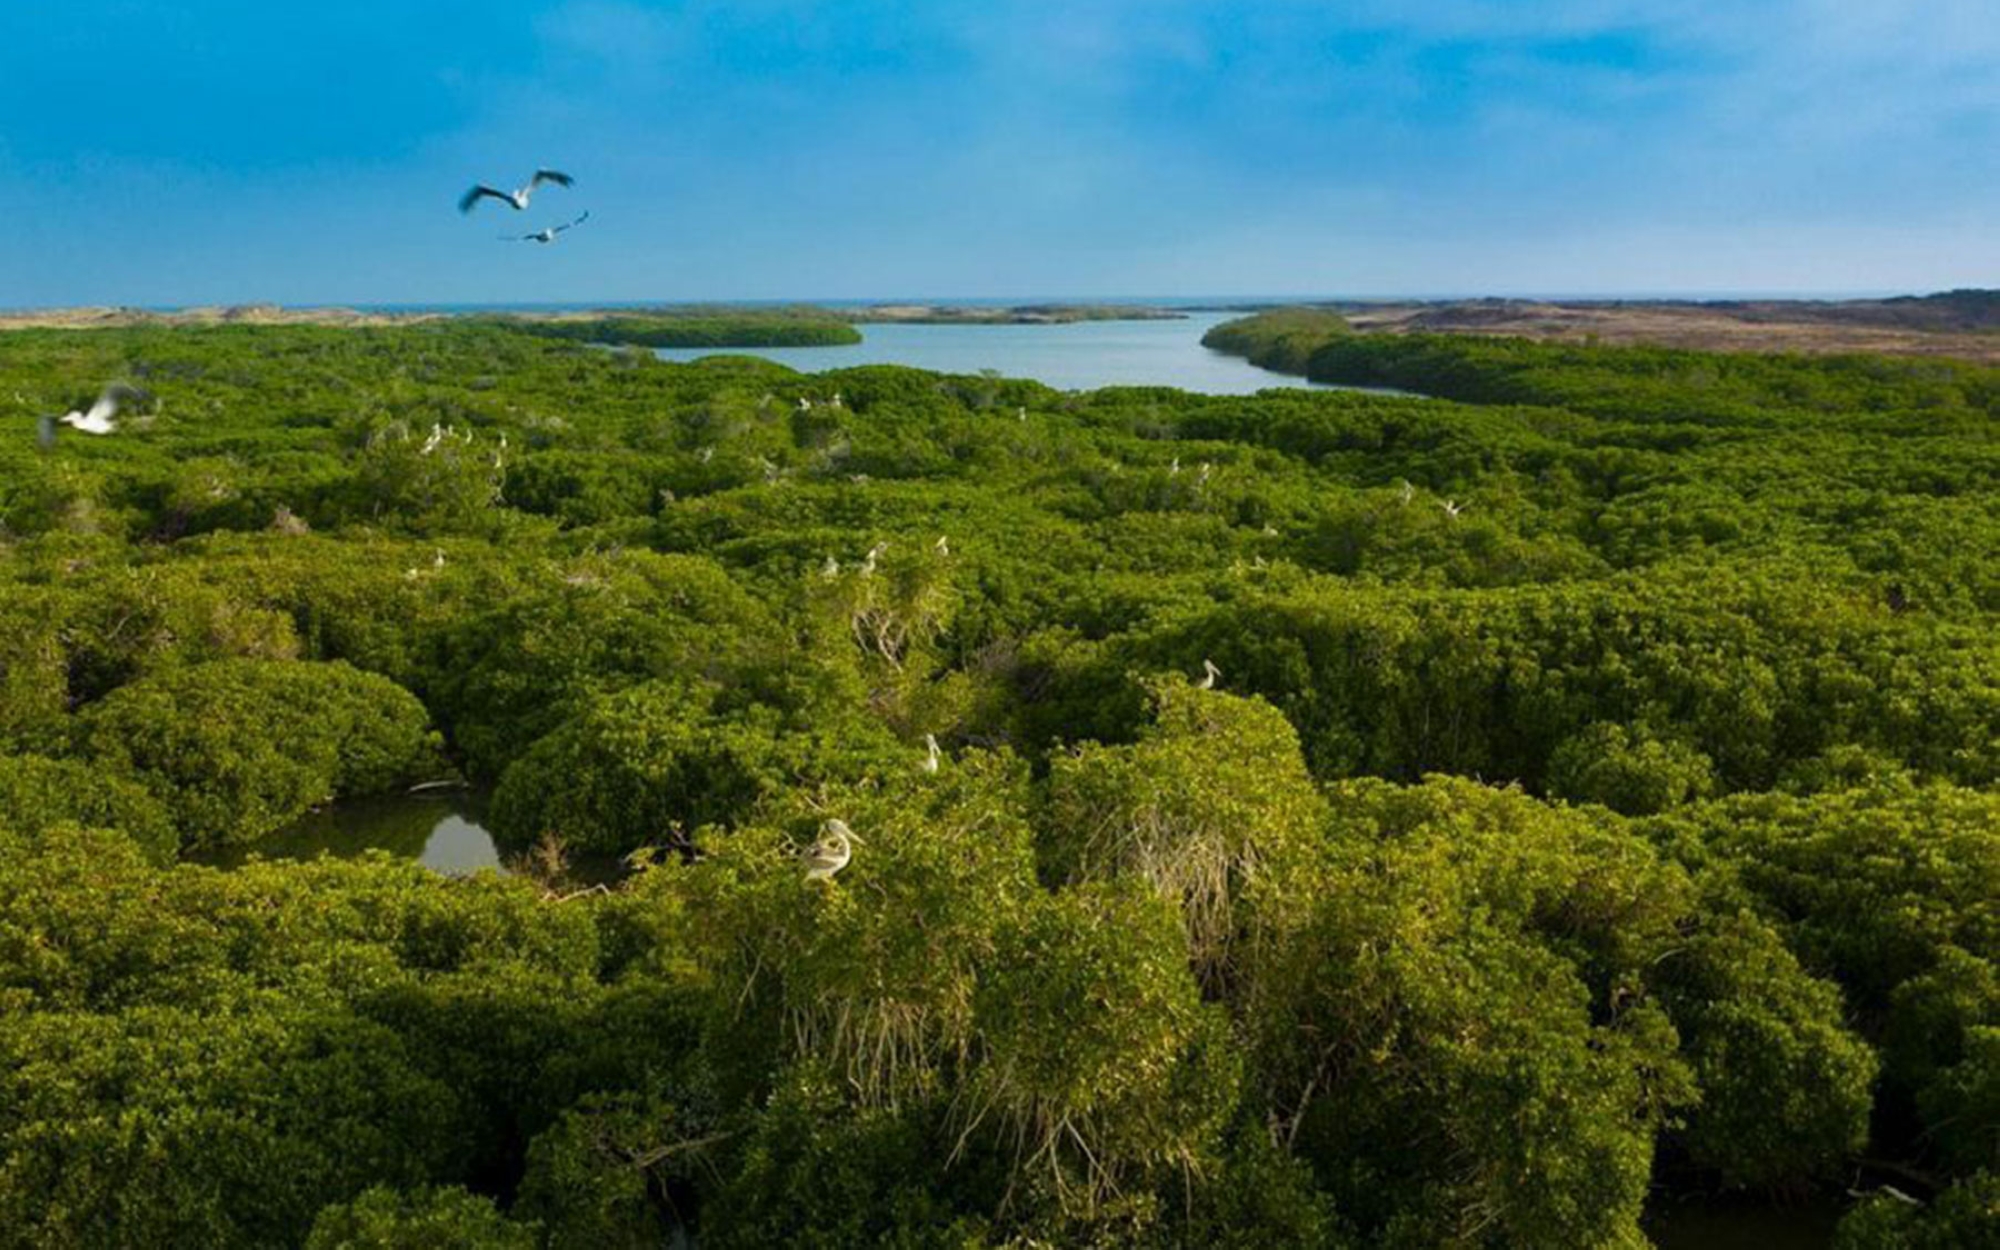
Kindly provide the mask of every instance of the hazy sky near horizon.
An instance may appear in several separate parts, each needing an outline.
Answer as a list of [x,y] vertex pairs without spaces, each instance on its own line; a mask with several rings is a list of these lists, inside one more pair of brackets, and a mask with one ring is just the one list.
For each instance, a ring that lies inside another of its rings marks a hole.
[[[975,0],[806,3],[789,0],[64,0],[0,17],[0,305],[651,300],[990,296],[1914,291],[2000,283],[2000,7],[1990,0]],[[569,169],[579,180],[520,214],[489,204],[462,218],[453,201],[472,180],[515,181],[542,162]],[[554,247],[499,243],[497,234],[553,223],[588,207],[594,218]]]

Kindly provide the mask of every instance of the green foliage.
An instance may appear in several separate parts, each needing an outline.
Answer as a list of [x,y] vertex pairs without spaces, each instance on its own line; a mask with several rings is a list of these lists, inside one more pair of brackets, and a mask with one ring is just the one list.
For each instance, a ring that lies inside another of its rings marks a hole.
[[505,453],[499,446],[483,443],[471,428],[447,427],[434,423],[427,435],[398,422],[371,433],[360,454],[355,485],[362,514],[426,534],[478,531],[500,499]]
[[692,846],[688,832],[702,825],[732,823],[778,782],[773,735],[754,726],[717,724],[701,694],[680,686],[650,683],[607,697],[564,724],[509,766],[495,795],[493,815],[496,832],[522,846],[547,833],[578,850],[626,853],[647,845],[685,850]]
[[1876,1060],[1868,1046],[1844,1027],[1841,997],[1833,986],[1805,975],[1773,929],[1746,916],[1725,917],[1678,949],[1659,974],[1664,1000],[1681,1034],[1702,1097],[1689,1116],[1684,1141],[1693,1161],[1716,1172],[1727,1186],[1769,1188],[1838,1178],[1841,1169],[1866,1143]]
[[1635,1244],[1657,1131],[1696,1095],[1669,1019],[1649,993],[1646,973],[1692,903],[1686,882],[1634,838],[1521,797],[1443,781],[1408,791],[1373,783],[1353,783],[1334,791],[1336,839],[1316,910],[1255,989],[1250,1027],[1273,1115],[1347,1215],[1385,1244]]
[[1627,815],[1650,815],[1705,796],[1714,788],[1710,759],[1685,744],[1659,740],[1643,728],[1633,732],[1620,725],[1598,724],[1564,741],[1550,754],[1548,787],[1552,796],[1602,804]]
[[522,846],[550,833],[575,850],[624,854],[646,846],[690,850],[692,832],[703,825],[736,825],[758,803],[789,783],[858,778],[867,766],[885,763],[897,753],[893,738],[864,722],[787,729],[773,709],[759,705],[727,717],[713,710],[714,693],[667,682],[649,682],[594,701],[508,767],[495,794],[492,813],[496,833]]
[[401,1192],[384,1187],[372,1187],[351,1202],[326,1208],[317,1218],[305,1243],[307,1250],[532,1250],[541,1244],[532,1228],[509,1223],[489,1200],[459,1188],[443,1187]]
[[1245,931],[1279,932],[1302,899],[1325,817],[1323,803],[1307,775],[1291,725],[1265,703],[1194,688],[1177,676],[1155,687],[1156,721],[1135,745],[1086,745],[1050,761],[1047,847],[1050,875],[1065,882],[1133,874],[1180,908],[1196,970],[1206,985],[1219,986],[1232,974],[1231,951]]
[[596,696],[655,678],[673,678],[685,684],[707,680],[742,686],[758,679],[775,640],[769,615],[710,563],[693,558],[632,553],[588,558],[539,570],[528,584],[486,611],[462,620],[445,635],[431,694],[456,743],[475,772],[490,777]]
[[[1212,398],[1147,387],[1064,394],[1030,382],[875,366],[808,376],[743,356],[672,365],[609,338],[747,332],[649,312],[623,327],[472,319],[396,327],[21,332],[0,351],[0,394],[80,394],[109,376],[143,377],[162,402],[112,439],[0,439],[0,1239],[26,1245],[301,1245],[406,1244],[1016,1245],[1636,1246],[1645,1197],[1738,1189],[1819,1195],[1904,1176],[1930,1207],[1867,1201],[1849,1223],[1854,1245],[1978,1245],[2000,1138],[2000,467],[1997,371],[1949,362],[1751,357],[1353,333],[1327,314],[1278,314],[1217,331],[1218,342],[1290,369],[1457,399],[1297,390]],[[593,886],[544,845],[512,875],[445,880],[387,858],[176,867],[173,852],[255,841],[311,805],[457,774],[499,783],[493,821],[511,841],[615,853],[670,847]],[[857,836],[838,875],[808,882],[800,856],[838,818]],[[831,333],[831,318],[758,314],[788,335]]]
[[60,825],[71,824],[119,830],[133,839],[151,860],[167,863],[178,852],[179,838],[164,807],[138,784],[104,773],[80,762],[28,756],[0,756],[0,831],[35,835]]
[[730,311],[726,312],[659,312],[511,322],[518,329],[537,336],[589,343],[626,344],[657,348],[736,348],[845,345],[862,342],[862,333],[833,313],[811,308]]
[[1989,1250],[2000,1245],[2000,1173],[1980,1172],[1952,1186],[1927,1207],[1904,1195],[1877,1193],[1860,1204],[1840,1224],[1833,1243],[1834,1250]]
[[1313,353],[1328,340],[1351,332],[1344,318],[1329,311],[1301,308],[1273,311],[1219,325],[1204,334],[1202,345],[1217,351],[1243,356],[1261,367],[1283,373],[1302,374],[1307,373]]
[[221,661],[166,672],[120,688],[80,717],[82,749],[96,765],[135,779],[159,797],[175,821],[183,848],[254,841],[316,805],[340,796],[368,794],[417,778],[435,765],[437,741],[421,703],[389,681],[340,664]]
[[1205,1153],[1234,1102],[1237,1073],[1223,1018],[1198,998],[1174,908],[1137,882],[1087,883],[1036,900],[1017,924],[1002,931],[990,974],[980,986],[975,1009],[985,1057],[975,1077],[975,1126],[990,1118],[1001,1139],[1017,1143],[1022,1181],[1043,1188],[1063,1209],[1087,1211],[1150,1169],[1190,1168]]
[[631,1096],[591,1096],[566,1112],[531,1143],[516,1210],[544,1225],[547,1245],[554,1250],[646,1250],[666,1241],[672,1208],[671,1188],[686,1186],[710,1141],[665,1139],[678,1126],[672,1106]]

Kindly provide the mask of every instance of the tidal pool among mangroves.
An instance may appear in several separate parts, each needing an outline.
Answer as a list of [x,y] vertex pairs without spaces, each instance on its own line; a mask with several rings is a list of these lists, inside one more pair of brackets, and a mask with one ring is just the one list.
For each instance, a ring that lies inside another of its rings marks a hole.
[[461,876],[485,869],[505,872],[497,845],[483,824],[487,794],[474,788],[384,795],[344,800],[312,812],[258,842],[201,857],[202,861],[221,867],[236,867],[253,854],[269,859],[313,859],[323,853],[348,859],[377,848],[414,861],[444,875]]

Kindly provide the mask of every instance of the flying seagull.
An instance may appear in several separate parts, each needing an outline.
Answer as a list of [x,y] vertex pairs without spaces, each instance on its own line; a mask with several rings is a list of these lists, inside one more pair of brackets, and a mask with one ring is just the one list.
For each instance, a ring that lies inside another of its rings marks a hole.
[[819,840],[806,852],[807,880],[829,881],[849,863],[852,853],[851,841],[858,840],[844,821],[834,817],[823,824]]
[[518,236],[501,236],[503,241],[518,241],[545,244],[553,243],[560,234],[581,224],[589,219],[591,213],[587,211],[568,223],[545,228]]
[[43,447],[53,444],[57,424],[67,424],[82,432],[97,435],[109,435],[117,430],[116,417],[121,407],[129,402],[143,402],[151,398],[148,393],[124,383],[113,383],[105,387],[87,411],[80,408],[58,417],[45,415],[40,418],[38,435]]
[[503,191],[485,184],[477,184],[463,195],[459,202],[460,211],[469,214],[482,198],[493,198],[508,204],[517,211],[525,210],[534,191],[546,182],[569,188],[573,183],[573,178],[567,174],[553,169],[538,169],[526,185],[511,192]]

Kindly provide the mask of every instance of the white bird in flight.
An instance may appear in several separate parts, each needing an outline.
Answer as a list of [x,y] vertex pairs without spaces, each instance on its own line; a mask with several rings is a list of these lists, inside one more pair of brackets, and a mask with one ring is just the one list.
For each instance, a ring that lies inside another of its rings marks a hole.
[[589,219],[591,213],[587,211],[569,222],[520,235],[510,236],[501,236],[502,241],[516,241],[549,244],[555,242],[560,234],[573,228]]
[[53,444],[57,424],[67,424],[80,431],[94,435],[109,435],[117,430],[116,417],[121,407],[128,402],[142,402],[151,397],[145,392],[125,383],[112,383],[104,388],[88,410],[77,409],[58,417],[44,415],[39,420],[39,440],[44,447]]
[[535,190],[545,183],[568,187],[573,186],[573,177],[563,172],[551,169],[537,169],[527,184],[511,192],[501,190],[485,184],[477,184],[460,197],[459,206],[461,213],[470,213],[482,198],[493,198],[508,204],[517,211],[525,210]]
[[1197,688],[1205,690],[1213,689],[1220,675],[1220,670],[1208,659],[1203,660],[1204,677],[1197,683]]
[[806,853],[807,872],[806,881],[829,881],[850,862],[852,855],[852,842],[859,840],[845,822],[833,817],[824,823],[818,840]]
[[1465,506],[1454,500],[1448,499],[1441,503],[1441,507],[1448,517],[1457,518],[1462,512]]

